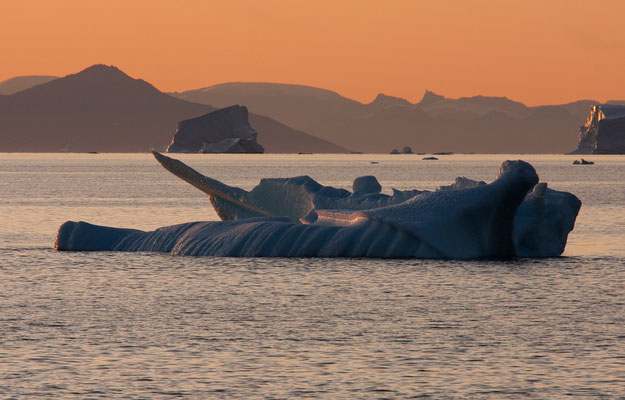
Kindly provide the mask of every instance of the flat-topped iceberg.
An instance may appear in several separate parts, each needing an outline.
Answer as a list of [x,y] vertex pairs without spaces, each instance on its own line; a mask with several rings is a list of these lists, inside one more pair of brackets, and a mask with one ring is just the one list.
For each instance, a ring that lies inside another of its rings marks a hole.
[[249,257],[366,257],[466,259],[559,256],[564,250],[568,234],[572,230],[581,202],[573,194],[547,189],[545,182],[538,184],[538,177],[533,167],[524,161],[504,161],[496,179],[488,184],[460,177],[454,184],[435,191],[395,191],[391,196],[383,194],[375,176],[358,177],[354,182],[353,192],[321,185],[308,176],[282,179],[264,179],[251,191],[229,186],[201,174],[181,162],[154,152],[155,157],[168,170],[206,193],[222,221],[185,223],[149,231],[103,227],[81,222],[68,221],[60,227],[55,246],[58,250],[79,251],[158,251],[181,255]]
[[248,109],[244,106],[235,105],[223,108],[192,119],[185,120],[178,122],[178,129],[167,149],[168,152],[205,153],[263,153],[264,149],[257,141],[258,132],[250,126],[248,118]]

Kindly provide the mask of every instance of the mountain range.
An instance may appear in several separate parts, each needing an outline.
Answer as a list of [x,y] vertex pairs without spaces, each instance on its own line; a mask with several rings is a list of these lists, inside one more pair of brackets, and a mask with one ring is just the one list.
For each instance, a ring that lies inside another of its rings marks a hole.
[[10,95],[29,88],[37,85],[45,83],[58,78],[59,77],[53,76],[41,76],[35,75],[33,76],[22,76],[16,77],[0,82],[0,95]]
[[575,149],[579,136],[579,127],[584,123],[591,106],[599,103],[592,100],[584,100],[561,105],[530,107],[504,97],[488,97],[480,96],[452,99],[427,91],[420,102],[413,103],[401,98],[380,94],[370,103],[364,104],[344,97],[335,92],[306,86],[282,84],[237,82],[217,85],[195,90],[171,94],[181,99],[220,107],[235,103],[245,104],[250,111],[269,116],[296,128],[351,149],[364,152],[385,152],[408,145],[418,152],[537,153],[565,153]]
[[[579,128],[585,121],[591,106],[599,103],[590,99],[559,105],[531,107],[504,97],[475,96],[452,99],[427,91],[418,103],[380,93],[371,103],[361,103],[329,90],[300,85],[271,83],[227,83],[179,93],[163,93],[142,79],[133,79],[113,66],[95,65],[78,73],[61,78],[46,76],[16,78],[0,83],[0,151],[100,151],[123,152],[146,151],[151,148],[161,149],[171,142],[178,121],[195,117],[217,109],[237,104],[248,106],[251,126],[259,132],[258,141],[269,152],[308,152],[323,153],[355,151],[387,154],[391,149],[409,146],[416,152],[540,153],[566,153],[575,149],[579,138]],[[625,104],[611,100],[610,104]]]
[[[78,73],[39,84],[10,95],[0,95],[0,151],[54,152],[59,151],[144,152],[152,148],[163,149],[171,142],[179,121],[195,117],[216,110],[211,106],[182,100],[161,92],[148,83],[140,79],[133,79],[115,67],[102,65],[95,65]],[[250,114],[250,123],[259,133],[259,142],[269,152],[347,152],[344,148],[289,127],[266,116]]]

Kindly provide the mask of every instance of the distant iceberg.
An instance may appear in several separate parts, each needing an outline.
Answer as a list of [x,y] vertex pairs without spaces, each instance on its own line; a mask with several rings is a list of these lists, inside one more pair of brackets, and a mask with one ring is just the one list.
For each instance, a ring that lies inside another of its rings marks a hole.
[[625,106],[608,104],[597,105],[592,106],[586,124],[580,128],[580,137],[578,147],[572,154],[625,154]]
[[196,118],[180,121],[178,125],[178,129],[167,149],[168,152],[204,153],[264,153],[264,148],[257,141],[258,132],[250,126],[248,119],[248,109],[244,106],[235,105],[208,113]]
[[160,228],[149,232],[139,230],[104,227],[81,222],[68,221],[59,228],[55,245],[58,250],[77,251],[158,251],[181,255],[248,257],[362,257],[467,259],[559,256],[564,250],[568,234],[573,228],[581,203],[573,194],[547,189],[546,183],[538,183],[538,177],[533,167],[524,161],[507,161],[503,163],[497,178],[489,184],[459,177],[454,184],[435,191],[393,191],[393,195],[382,194],[380,185],[374,176],[359,177],[354,181],[353,192],[321,185],[308,176],[282,179],[264,179],[251,191],[229,186],[201,174],[179,161],[154,152],[155,157],[168,170],[206,193],[222,221],[189,223]]

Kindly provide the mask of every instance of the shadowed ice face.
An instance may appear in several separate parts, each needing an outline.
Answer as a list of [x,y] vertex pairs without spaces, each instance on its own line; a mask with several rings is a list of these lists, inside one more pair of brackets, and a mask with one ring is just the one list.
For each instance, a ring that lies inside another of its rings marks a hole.
[[575,196],[569,193],[547,189],[547,183],[540,183],[535,186],[533,191],[529,193],[517,212],[514,223],[514,240],[517,256],[522,257],[544,257],[562,254],[564,250],[569,232],[574,228],[575,220],[581,206],[581,201]]

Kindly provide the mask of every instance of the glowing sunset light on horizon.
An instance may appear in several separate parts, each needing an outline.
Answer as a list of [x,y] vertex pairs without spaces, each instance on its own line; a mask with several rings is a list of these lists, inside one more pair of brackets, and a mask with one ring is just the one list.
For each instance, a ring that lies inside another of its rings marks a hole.
[[22,75],[68,75],[98,63],[114,65],[135,78],[142,78],[164,91],[181,91],[234,81],[292,83],[326,88],[363,102],[371,102],[379,92],[418,102],[426,89],[453,98],[472,95],[503,96],[531,105],[563,103],[583,99],[603,101],[625,98],[625,80],[620,79],[625,63],[625,34],[622,27],[625,1],[607,0],[594,2],[549,0],[508,1],[486,0],[408,1],[394,0],[383,2],[349,0],[305,2],[274,0],[203,1],[189,0],[183,2],[136,0],[85,1],[67,0],[58,2],[27,0],[1,4],[0,45],[0,81]]

